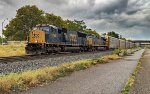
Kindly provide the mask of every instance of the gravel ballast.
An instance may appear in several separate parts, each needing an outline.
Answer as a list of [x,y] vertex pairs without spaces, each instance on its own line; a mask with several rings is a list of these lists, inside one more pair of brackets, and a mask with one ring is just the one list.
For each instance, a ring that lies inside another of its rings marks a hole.
[[110,62],[111,63],[104,64],[100,64],[83,71],[75,72],[69,76],[64,77],[59,79],[53,83],[47,86],[34,88],[28,91],[22,92],[19,94],[120,94],[127,80],[133,72],[138,62],[138,61],[142,54],[144,50],[141,50],[136,52],[132,55],[119,60],[115,60]]
[[83,59],[94,58],[98,58],[105,55],[112,54],[112,51],[100,51],[102,52],[98,52],[94,53],[94,52],[83,54],[82,53],[77,55],[66,56],[62,56],[56,57],[58,56],[54,57],[53,55],[53,58],[47,58],[35,60],[22,61],[10,63],[6,64],[0,63],[0,74],[6,74],[19,72],[31,69],[35,69],[47,66],[55,66],[63,63],[75,61]]

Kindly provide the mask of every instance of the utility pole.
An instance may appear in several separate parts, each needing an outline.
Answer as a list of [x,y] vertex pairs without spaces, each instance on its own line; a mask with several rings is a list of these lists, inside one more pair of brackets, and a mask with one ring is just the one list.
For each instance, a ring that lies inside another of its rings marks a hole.
[[5,21],[9,19],[7,17],[2,23],[2,46],[3,44],[3,26]]

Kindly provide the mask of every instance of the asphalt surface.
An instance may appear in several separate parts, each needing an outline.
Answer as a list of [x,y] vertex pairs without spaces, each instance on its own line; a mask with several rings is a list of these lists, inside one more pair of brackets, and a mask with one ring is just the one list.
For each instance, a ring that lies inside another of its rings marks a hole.
[[140,58],[142,53],[145,50],[141,50],[130,56],[128,56],[123,59],[112,61],[110,63],[104,64],[100,64],[92,67],[86,70],[75,72],[68,76],[57,79],[57,80],[49,85],[28,90],[29,91],[22,92],[19,94],[120,94],[121,91],[125,84],[127,80],[133,72],[137,64],[138,59]]
[[142,67],[137,76],[136,77],[135,83],[131,89],[129,94],[150,94],[150,49],[148,50],[146,51],[148,52],[146,52],[142,61]]

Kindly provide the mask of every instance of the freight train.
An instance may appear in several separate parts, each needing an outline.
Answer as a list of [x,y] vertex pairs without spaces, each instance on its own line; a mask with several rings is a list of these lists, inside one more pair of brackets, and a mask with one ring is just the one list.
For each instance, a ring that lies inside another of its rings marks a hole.
[[138,43],[134,43],[130,41],[124,40],[123,40],[109,36],[108,39],[109,43],[108,41],[109,45],[108,44],[109,49],[119,49],[117,48],[126,49],[135,47],[139,47],[141,45]]
[[30,31],[29,35],[28,42],[25,48],[27,54],[43,54],[48,53],[48,54],[52,53],[67,52],[82,52],[93,51],[97,51],[101,49],[108,49],[125,48],[130,48],[134,46],[134,44],[130,42],[111,37],[104,37],[91,34],[87,34],[82,32],[76,31],[72,31],[68,30],[65,28],[58,27],[53,25],[43,24],[39,24],[41,25],[36,25],[36,27],[31,31]]

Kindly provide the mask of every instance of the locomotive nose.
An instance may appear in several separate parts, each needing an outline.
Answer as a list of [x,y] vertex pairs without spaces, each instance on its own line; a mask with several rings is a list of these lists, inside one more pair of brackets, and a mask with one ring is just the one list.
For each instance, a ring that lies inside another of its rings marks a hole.
[[29,35],[29,42],[32,43],[45,43],[45,32],[41,30],[32,30]]

